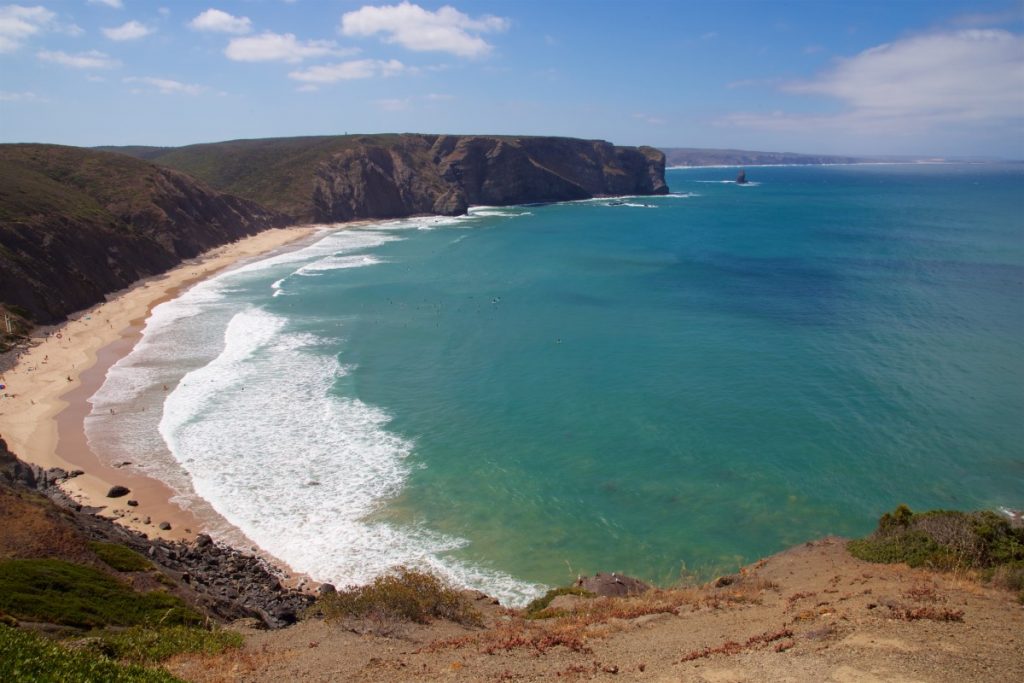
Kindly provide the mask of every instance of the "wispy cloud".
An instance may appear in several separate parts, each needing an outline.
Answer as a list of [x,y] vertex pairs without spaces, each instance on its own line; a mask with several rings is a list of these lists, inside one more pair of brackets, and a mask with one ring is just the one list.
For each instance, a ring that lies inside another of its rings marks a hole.
[[14,4],[0,7],[0,53],[14,52],[22,46],[27,39],[35,35],[50,25],[56,15],[49,10],[41,6],[28,7]]
[[396,60],[385,60],[363,59],[343,62],[335,64],[313,66],[306,69],[289,73],[289,78],[302,82],[323,84],[346,80],[352,80],[394,76],[406,70],[406,66]]
[[663,125],[667,123],[665,119],[660,117],[651,115],[644,113],[634,113],[633,118],[641,121],[649,125]]
[[81,69],[108,69],[120,66],[119,61],[100,51],[92,50],[75,54],[71,54],[61,51],[40,51],[36,53],[40,60],[54,63],[69,67]]
[[345,36],[370,36],[384,33],[384,42],[397,44],[414,51],[440,51],[463,57],[478,57],[488,54],[494,47],[477,34],[506,31],[510,24],[507,19],[490,15],[474,19],[450,6],[444,6],[434,12],[403,0],[400,4],[377,7],[366,6],[354,11],[345,13],[342,18],[341,31]]
[[966,30],[917,36],[874,47],[849,58],[838,60],[833,68],[813,80],[781,84],[780,89],[790,94],[823,96],[840,102],[845,108],[839,113],[823,115],[791,114],[781,110],[770,114],[742,113],[727,117],[721,123],[772,130],[797,130],[815,128],[852,130],[857,132],[912,131],[941,124],[980,124],[1022,119],[1024,115],[1024,43],[1021,36],[1002,30]]
[[189,26],[194,30],[212,32],[217,32],[233,34],[246,34],[252,30],[252,21],[247,17],[237,17],[223,11],[211,7],[198,15],[189,22]]
[[269,31],[256,36],[233,38],[225,50],[225,54],[230,60],[249,62],[280,61],[295,63],[311,58],[326,56],[340,56],[355,53],[357,49],[340,49],[334,41],[319,40],[299,41],[294,34],[276,34]]
[[0,91],[0,102],[39,102],[46,101],[35,93],[30,91],[20,92]]
[[111,8],[118,9],[123,8],[123,4],[122,0],[88,0],[88,4],[99,5],[103,5]]
[[104,28],[101,30],[108,39],[116,41],[124,41],[137,40],[153,33],[153,30],[137,21],[132,20],[125,23],[118,27]]
[[206,89],[200,85],[184,83],[170,79],[151,77],[129,77],[122,79],[124,83],[139,84],[148,86],[161,94],[173,94],[198,95]]

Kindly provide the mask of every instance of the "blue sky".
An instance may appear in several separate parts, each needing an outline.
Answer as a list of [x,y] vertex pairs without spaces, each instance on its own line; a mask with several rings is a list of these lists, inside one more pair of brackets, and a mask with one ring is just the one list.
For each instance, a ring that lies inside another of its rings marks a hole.
[[128,144],[177,145],[240,138],[366,132],[545,134],[607,139],[616,143],[856,154],[973,155],[1024,158],[1024,4],[1019,1],[887,0],[750,1],[454,0],[450,3],[329,0],[163,0],[23,0],[16,4],[0,1],[0,141],[85,145]]

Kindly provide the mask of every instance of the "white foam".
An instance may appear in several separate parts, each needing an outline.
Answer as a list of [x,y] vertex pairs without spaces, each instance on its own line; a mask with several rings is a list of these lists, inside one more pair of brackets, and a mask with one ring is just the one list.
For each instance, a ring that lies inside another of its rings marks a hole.
[[295,271],[294,275],[313,275],[335,270],[369,266],[382,263],[385,261],[373,255],[361,254],[355,255],[334,255],[306,265]]

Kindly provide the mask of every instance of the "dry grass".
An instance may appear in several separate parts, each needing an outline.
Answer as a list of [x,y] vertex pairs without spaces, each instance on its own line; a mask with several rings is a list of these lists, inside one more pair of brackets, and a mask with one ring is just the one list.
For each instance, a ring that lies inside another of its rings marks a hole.
[[[727,641],[715,647],[708,647],[690,652],[681,659],[679,663],[683,663],[712,656],[718,654],[723,654],[729,656],[751,649],[756,649],[777,641],[793,637],[793,632],[785,627],[777,631],[764,633],[750,637],[744,644],[733,641]],[[776,646],[774,651],[781,652],[793,646],[793,641],[789,639],[787,647],[781,647],[782,643]]]

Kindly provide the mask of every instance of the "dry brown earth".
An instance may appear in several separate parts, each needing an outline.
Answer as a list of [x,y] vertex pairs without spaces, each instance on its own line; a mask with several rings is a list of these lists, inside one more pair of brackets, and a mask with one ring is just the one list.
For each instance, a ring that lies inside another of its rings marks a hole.
[[440,622],[425,626],[378,624],[327,624],[315,619],[275,633],[239,627],[248,635],[243,650],[215,658],[179,658],[169,666],[175,674],[194,681],[516,681],[583,680],[732,683],[763,681],[826,681],[838,683],[908,682],[1024,681],[1024,609],[1009,592],[983,587],[968,576],[865,563],[848,555],[843,540],[830,538],[800,546],[752,565],[719,586],[653,592],[631,599],[561,600],[559,607],[577,610],[551,619],[526,621],[479,597],[488,627],[474,630]]

